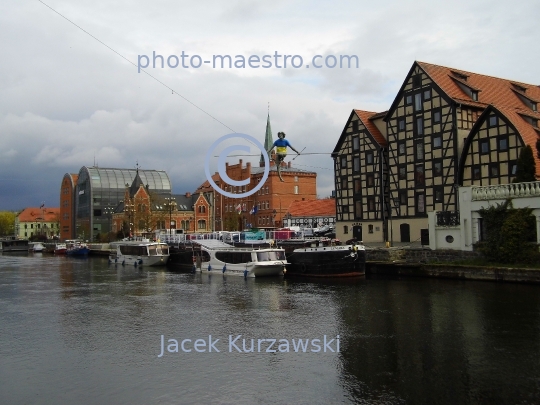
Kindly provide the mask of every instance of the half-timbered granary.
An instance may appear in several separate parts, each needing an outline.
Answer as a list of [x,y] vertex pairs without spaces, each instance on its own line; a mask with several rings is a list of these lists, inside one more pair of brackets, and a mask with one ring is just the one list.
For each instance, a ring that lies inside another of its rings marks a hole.
[[[376,114],[358,110],[352,111],[333,152],[335,173],[337,230],[338,238],[347,239],[354,238],[368,242],[396,241],[403,242],[428,241],[427,212],[439,212],[440,221],[455,224],[459,217],[457,190],[459,186],[505,184],[511,182],[515,174],[516,162],[522,147],[528,144],[536,151],[537,141],[540,137],[538,104],[540,100],[540,87],[422,62],[415,61],[388,111]],[[540,165],[539,152],[535,153],[537,177],[540,177]]]

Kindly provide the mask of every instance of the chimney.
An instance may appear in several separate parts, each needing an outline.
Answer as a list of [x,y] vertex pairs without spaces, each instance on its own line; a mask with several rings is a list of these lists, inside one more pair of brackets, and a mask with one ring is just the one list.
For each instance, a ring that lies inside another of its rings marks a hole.
[[251,173],[251,162],[247,162],[246,166],[247,174],[250,175]]
[[185,196],[189,198],[190,196],[191,198],[191,193],[189,192],[187,192],[186,191]]
[[290,160],[287,165],[288,168],[291,168],[292,167],[292,163]]

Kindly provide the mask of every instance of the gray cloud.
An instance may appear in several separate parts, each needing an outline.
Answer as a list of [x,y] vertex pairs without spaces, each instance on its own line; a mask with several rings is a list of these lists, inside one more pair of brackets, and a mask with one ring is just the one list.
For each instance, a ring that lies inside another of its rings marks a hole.
[[[298,54],[308,59],[316,54],[358,54],[360,69],[212,69],[207,66],[197,69],[148,69],[151,74],[236,131],[264,138],[268,100],[274,133],[283,129],[295,147],[326,155],[306,155],[295,159],[294,166],[318,172],[319,195],[326,196],[333,190],[332,160],[329,156],[353,107],[376,111],[386,110],[414,60],[421,60],[532,83],[538,82],[537,63],[536,2],[480,1],[385,1],[283,2],[158,1],[151,4],[139,1],[122,2],[50,0],[49,4],[135,63],[139,54],[179,54],[182,50],[208,58],[213,54]],[[137,160],[143,168],[167,170],[175,192],[190,191],[204,181],[202,158],[211,142],[230,131],[149,77],[138,73],[136,68],[38,2],[5,2],[0,4],[0,48],[3,58],[0,70],[0,209],[18,209],[45,201],[50,206],[58,206],[59,188],[63,174],[96,163],[103,167],[134,167]]]

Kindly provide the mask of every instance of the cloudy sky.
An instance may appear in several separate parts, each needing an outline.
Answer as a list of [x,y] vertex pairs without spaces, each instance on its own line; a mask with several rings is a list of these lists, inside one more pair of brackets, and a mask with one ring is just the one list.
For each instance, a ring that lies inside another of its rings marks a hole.
[[[430,1],[298,0],[249,1],[183,0],[128,1],[80,0],[34,0],[3,0],[0,4],[0,84],[0,210],[15,210],[30,206],[59,206],[60,183],[65,173],[77,173],[82,166],[134,168],[137,161],[142,168],[166,170],[172,181],[175,194],[193,190],[204,181],[204,157],[210,144],[232,130],[264,140],[268,101],[273,132],[284,131],[292,145],[309,153],[322,153],[298,157],[293,163],[298,168],[317,171],[319,196],[329,196],[333,187],[332,160],[329,156],[353,107],[378,112],[387,110],[413,62],[418,60],[540,85],[538,41],[538,2],[533,0],[508,1],[480,0]],[[212,55],[275,55],[300,55],[305,63],[302,67],[272,68],[214,68],[209,63],[197,68],[189,67],[189,56],[200,55],[202,60],[212,60]],[[140,56],[154,53],[165,56],[187,54],[188,68],[151,66],[146,70],[168,88],[134,67]],[[359,68],[306,68],[314,55],[358,55]],[[195,104],[197,108],[174,93],[169,88]]]

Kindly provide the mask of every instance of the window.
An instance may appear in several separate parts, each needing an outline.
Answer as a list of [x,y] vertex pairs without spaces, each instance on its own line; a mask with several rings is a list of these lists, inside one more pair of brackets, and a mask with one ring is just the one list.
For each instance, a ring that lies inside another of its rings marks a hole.
[[404,131],[405,129],[405,120],[406,119],[402,118],[398,120],[398,131]]
[[402,205],[407,205],[408,199],[407,195],[407,191],[403,190],[399,192],[399,203]]
[[[348,188],[348,181],[346,177],[342,177],[341,182],[341,189],[343,190],[347,190]],[[295,187],[297,187],[296,185]]]
[[531,102],[531,108],[533,111],[537,111],[537,103],[533,102]]
[[406,106],[407,105],[411,105],[412,103],[412,95],[407,95],[405,99]]
[[298,176],[295,176],[294,179],[295,182],[298,182]]
[[375,197],[368,197],[367,200],[367,207],[368,211],[373,212],[375,211]]
[[205,213],[206,211],[206,207],[201,205],[200,207],[199,205],[199,213]]
[[345,225],[343,227],[343,232],[344,234],[348,234],[348,227],[349,226]]
[[373,164],[373,152],[366,152],[366,163],[369,164]]
[[294,187],[294,194],[299,194],[299,187],[300,186],[296,185]]
[[403,142],[398,142],[398,155],[405,155],[406,151],[406,147],[405,142],[401,141]]
[[354,179],[354,193],[356,194],[361,193],[361,188],[362,190],[361,184],[361,180],[359,179]]
[[417,165],[415,169],[415,186],[418,187],[422,187],[425,185],[424,166],[422,165]]
[[204,220],[199,220],[198,223],[198,229],[206,229],[206,221]]
[[433,138],[433,149],[437,149],[442,147],[442,137],[439,133],[439,135],[435,135]]
[[398,178],[401,180],[403,180],[407,178],[406,166],[404,165],[399,165],[398,168]]
[[412,77],[412,83],[414,88],[420,87],[421,85],[421,80],[422,82],[421,75],[419,74],[417,74]]
[[433,163],[433,176],[442,176],[443,172],[442,165],[442,160],[434,160]]
[[340,165],[342,169],[345,169],[347,166],[347,158],[346,156],[342,156],[341,158],[341,162]]
[[423,135],[423,118],[421,117],[417,117],[415,121],[416,123],[416,136],[420,136]]
[[417,194],[417,207],[416,205],[417,213],[421,214],[424,213],[425,213],[425,195],[423,194]]
[[360,146],[359,137],[355,136],[352,140],[352,147],[353,151],[358,151]]
[[353,159],[353,172],[359,172],[360,170],[360,158],[357,156],[356,155]]
[[433,110],[433,123],[440,123],[441,121],[441,110],[439,109],[435,109],[437,110]]
[[415,102],[414,107],[415,111],[421,111],[423,106],[422,99],[422,93],[418,93],[414,95],[414,98]]
[[499,164],[497,163],[491,163],[489,166],[489,174],[491,178],[494,178],[499,177]]
[[472,166],[472,179],[475,180],[479,180],[481,177],[481,168],[479,165],[476,165]]
[[429,100],[431,97],[431,89],[426,89],[428,90],[425,90],[423,94],[424,96],[424,100]]
[[416,159],[422,161],[424,160],[424,146],[423,142],[418,142],[416,145]]
[[349,206],[347,205],[343,205],[342,208],[342,213],[344,214],[348,214],[349,212]]
[[487,139],[482,139],[478,142],[480,143],[479,148],[481,154],[485,154],[489,153],[489,140]]
[[513,163],[510,163],[511,173],[510,171],[511,175],[515,176],[517,171],[517,163],[515,162],[511,162]]
[[368,225],[368,233],[373,233],[374,228],[373,225],[369,224],[371,225]]
[[358,131],[358,121],[352,121],[352,129],[353,133],[357,133]]
[[488,119],[488,126],[491,127],[497,126],[497,116],[493,115],[490,115]]
[[362,218],[362,204],[361,200],[357,200],[356,202],[355,200],[355,218],[359,219]]
[[368,174],[367,174],[366,178],[367,186],[369,187],[373,187],[375,182],[374,181],[374,174],[372,173]]
[[444,195],[443,188],[441,187],[435,187],[434,190],[434,201],[437,202],[443,202]]
[[504,136],[498,139],[498,147],[499,151],[504,151],[508,150],[508,137]]

